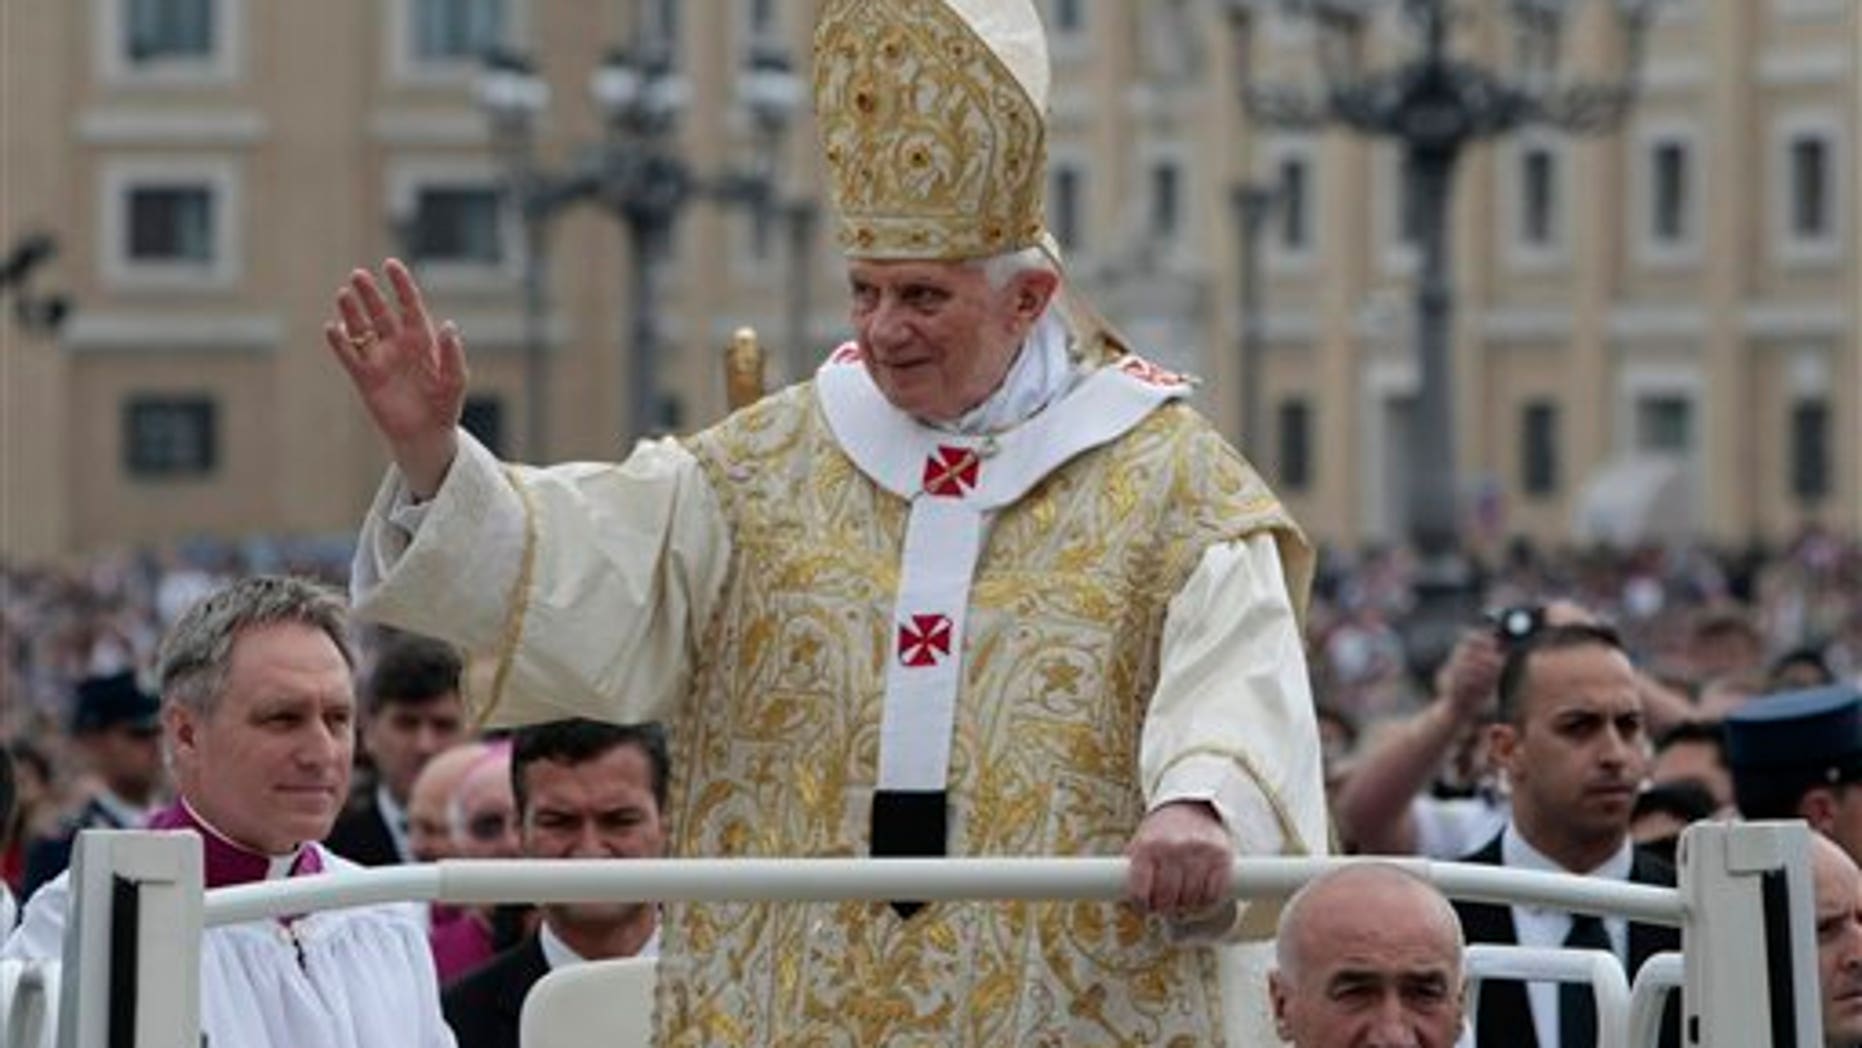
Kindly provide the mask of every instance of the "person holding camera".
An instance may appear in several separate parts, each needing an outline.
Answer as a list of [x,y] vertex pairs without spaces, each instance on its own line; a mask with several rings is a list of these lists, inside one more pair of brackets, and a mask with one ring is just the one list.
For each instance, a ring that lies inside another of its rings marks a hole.
[[[1545,625],[1508,649],[1499,675],[1497,718],[1487,731],[1493,758],[1510,787],[1510,813],[1503,830],[1463,861],[1524,870],[1564,873],[1641,884],[1673,886],[1674,868],[1631,841],[1630,824],[1649,761],[1645,717],[1638,674],[1613,631],[1597,624]],[[1680,948],[1677,930],[1533,906],[1456,903],[1468,942],[1604,950],[1617,958],[1630,976],[1654,953]],[[1500,981],[1484,988],[1475,1019],[1478,1043],[1537,1048],[1592,1048],[1597,1042],[1597,1018],[1588,988]],[[1662,1044],[1678,1044],[1678,1022],[1672,1010]]]
[[[1491,719],[1499,677],[1507,649],[1549,623],[1586,622],[1592,618],[1585,608],[1562,600],[1546,606],[1519,606],[1495,613],[1482,628],[1467,630],[1435,677],[1435,699],[1419,713],[1385,733],[1372,751],[1359,761],[1338,794],[1335,815],[1341,836],[1350,849],[1367,854],[1415,855],[1444,860],[1458,859],[1493,837],[1507,821],[1507,803],[1488,762],[1481,727]],[[1467,797],[1437,797],[1430,786],[1445,776],[1471,788]]]

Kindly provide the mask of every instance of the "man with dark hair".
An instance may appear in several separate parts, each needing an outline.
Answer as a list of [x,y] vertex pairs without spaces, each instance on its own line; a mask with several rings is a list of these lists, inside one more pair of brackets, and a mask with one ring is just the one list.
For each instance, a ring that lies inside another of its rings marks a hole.
[[[1647,884],[1674,885],[1674,869],[1631,844],[1629,825],[1647,762],[1643,710],[1636,673],[1613,631],[1590,623],[1549,626],[1508,652],[1499,677],[1499,721],[1489,729],[1493,756],[1512,784],[1512,814],[1503,831],[1466,861],[1549,872],[1565,872]],[[1675,930],[1536,907],[1457,903],[1468,942],[1602,949],[1624,961],[1631,976],[1651,954],[1680,947]],[[1478,1042],[1530,1048],[1594,1048],[1597,1016],[1589,993],[1545,983],[1496,982],[1482,991],[1476,1025]],[[1678,1044],[1678,1019],[1664,1031],[1664,1044]]]
[[1755,699],[1726,719],[1725,729],[1735,797],[1741,814],[1748,819],[1802,819],[1862,862],[1862,759],[1862,691],[1845,684],[1781,693]]
[[[622,725],[573,718],[522,729],[514,736],[510,775],[518,813],[522,854],[529,858],[650,858],[664,855],[668,831],[662,815],[667,797],[669,758],[665,733],[658,724]],[[443,996],[444,1010],[462,1048],[517,1048],[521,1005],[530,988],[547,972],[563,965],[616,957],[658,956],[658,913],[651,904],[624,904],[550,904],[542,907],[543,923],[536,933],[452,985]]]
[[1730,810],[1733,806],[1733,790],[1731,772],[1727,762],[1723,727],[1719,723],[1685,722],[1660,735],[1654,746],[1654,759],[1649,776],[1650,783],[1660,786],[1686,781],[1696,783],[1710,795],[1717,810]]
[[159,701],[142,688],[133,672],[127,672],[86,679],[77,686],[70,731],[86,770],[96,779],[96,786],[80,808],[63,822],[55,832],[30,844],[27,853],[21,894],[27,898],[68,866],[76,833],[86,829],[138,829],[154,809],[163,775],[160,746]]
[[415,634],[393,633],[384,646],[368,679],[366,714],[361,740],[376,772],[374,783],[357,791],[326,842],[333,851],[363,865],[385,865],[415,861],[409,838],[407,809],[414,781],[427,761],[464,737],[464,722],[460,686],[463,664],[458,651],[444,642]]

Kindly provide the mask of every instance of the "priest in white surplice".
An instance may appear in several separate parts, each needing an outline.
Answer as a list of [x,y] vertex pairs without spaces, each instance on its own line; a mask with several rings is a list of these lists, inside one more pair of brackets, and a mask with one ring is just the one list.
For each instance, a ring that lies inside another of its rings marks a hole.
[[[346,610],[339,596],[301,580],[260,576],[240,581],[190,607],[165,636],[161,650],[162,722],[179,798],[153,818],[149,828],[194,832],[202,838],[205,880],[209,888],[357,867],[314,843],[327,834],[347,795],[355,710]],[[441,1014],[433,964],[418,908],[403,904],[363,907],[210,929],[202,936],[200,1028],[212,1048],[451,1048],[455,1041]],[[66,872],[36,892],[0,957],[58,961],[70,895]]]
[[432,321],[406,269],[391,261],[392,304],[368,272],[353,273],[325,334],[396,459],[366,523],[352,580],[361,613],[495,655],[495,685],[476,712],[499,724],[577,715],[672,724],[674,853],[686,856],[1131,855],[1130,904],[671,905],[665,912],[657,1016],[662,1045],[1189,1045],[1273,1043],[1260,970],[1233,940],[1271,932],[1275,906],[1223,907],[1232,855],[1314,853],[1327,838],[1318,751],[1299,628],[1311,557],[1298,529],[1248,465],[1184,403],[1189,383],[1130,353],[1068,286],[1042,219],[1048,66],[1044,35],[1029,0],[828,0],[816,29],[814,91],[849,276],[856,339],[831,354],[816,375],[691,438],[644,443],[621,465],[504,466],[457,428],[466,379],[459,332]]

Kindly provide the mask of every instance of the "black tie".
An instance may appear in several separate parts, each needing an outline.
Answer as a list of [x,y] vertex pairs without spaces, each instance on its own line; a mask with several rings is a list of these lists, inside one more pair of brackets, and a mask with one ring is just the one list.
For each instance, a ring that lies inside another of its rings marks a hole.
[[[941,790],[928,791],[876,790],[873,797],[870,853],[872,857],[939,857],[946,854],[947,822],[946,792]],[[891,905],[901,918],[908,919],[923,906],[922,902],[894,901]]]
[[[1589,984],[1561,983],[1558,1008],[1561,1048],[1595,1048],[1598,1036],[1595,1003]],[[1613,951],[1612,945],[1601,918],[1594,915],[1576,915],[1563,945],[1567,948]]]

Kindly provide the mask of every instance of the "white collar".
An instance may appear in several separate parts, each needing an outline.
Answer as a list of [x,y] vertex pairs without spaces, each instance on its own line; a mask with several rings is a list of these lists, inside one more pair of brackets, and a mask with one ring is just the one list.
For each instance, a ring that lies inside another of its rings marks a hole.
[[1571,873],[1611,880],[1625,881],[1629,878],[1633,863],[1633,843],[1626,833],[1618,850],[1609,858],[1592,870],[1586,871],[1569,870],[1533,846],[1518,829],[1516,822],[1509,820],[1501,839],[1502,865],[1513,868],[1559,873]]
[[1010,429],[1033,417],[1077,386],[1086,376],[1076,368],[1069,352],[1069,334],[1058,310],[1051,307],[1036,323],[1029,336],[1020,347],[1002,383],[981,403],[951,424],[934,424],[933,429],[969,435],[984,435]]
[[[539,927],[539,945],[548,968],[553,971],[562,967],[585,963],[587,959],[580,955],[555,932],[546,918]],[[660,927],[656,918],[654,929],[650,937],[633,956],[647,958],[657,957],[659,952]]]
[[144,807],[132,804],[106,787],[100,786],[93,795],[92,800],[120,827],[126,829],[141,829],[158,807],[153,805]]
[[1001,433],[964,435],[932,428],[892,406],[871,378],[856,344],[840,346],[817,373],[816,392],[835,440],[867,477],[904,499],[914,499],[925,490],[932,459],[954,462],[973,451],[991,461],[978,478],[965,477],[961,499],[985,511],[1016,501],[1046,475],[1073,456],[1121,436],[1162,404],[1191,393],[1191,382],[1133,355],[1093,371],[1038,413]]

